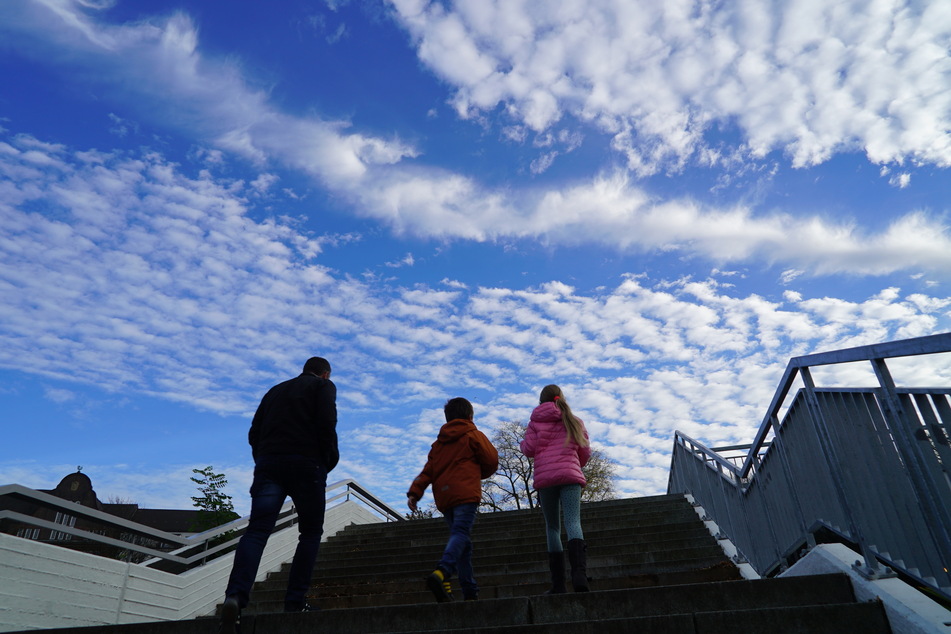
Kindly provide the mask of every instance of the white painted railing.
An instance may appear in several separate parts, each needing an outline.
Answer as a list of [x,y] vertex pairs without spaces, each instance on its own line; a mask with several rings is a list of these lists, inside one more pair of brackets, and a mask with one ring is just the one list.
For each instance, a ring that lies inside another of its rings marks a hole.
[[[133,564],[54,545],[0,533],[0,632],[185,619],[213,614],[216,604],[221,601],[233,561],[233,552],[225,552],[234,540],[207,550],[200,546],[231,530],[240,531],[247,523],[247,517],[211,531],[187,538],[168,534],[112,517],[126,528],[184,545],[171,553],[160,552],[122,542],[122,547],[157,556],[149,561]],[[324,526],[324,540],[351,524],[366,524],[401,518],[397,512],[374,498],[353,481],[342,481],[328,487],[328,494],[340,488],[345,490],[329,496]],[[270,538],[260,564],[257,580],[261,580],[293,557],[298,535],[292,505],[286,504],[288,514]],[[56,498],[14,485],[0,487],[0,494],[12,492],[52,504],[68,504],[70,514],[102,514]],[[156,563],[169,562],[189,568],[178,574],[157,569]],[[88,539],[109,539],[57,524],[58,529]],[[22,522],[30,517],[8,511],[0,511],[0,518]]]

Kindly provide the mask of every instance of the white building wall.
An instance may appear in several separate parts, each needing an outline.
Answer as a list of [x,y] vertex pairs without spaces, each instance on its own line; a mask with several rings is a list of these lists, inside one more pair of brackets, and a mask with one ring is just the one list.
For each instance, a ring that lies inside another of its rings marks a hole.
[[[0,632],[184,619],[211,614],[222,599],[233,560],[233,553],[223,556],[205,565],[177,575],[0,533]],[[347,501],[327,509],[324,527],[324,540],[349,525],[381,522],[382,518],[358,502]],[[293,557],[298,535],[296,525],[271,535],[260,565],[257,580],[263,579]]]

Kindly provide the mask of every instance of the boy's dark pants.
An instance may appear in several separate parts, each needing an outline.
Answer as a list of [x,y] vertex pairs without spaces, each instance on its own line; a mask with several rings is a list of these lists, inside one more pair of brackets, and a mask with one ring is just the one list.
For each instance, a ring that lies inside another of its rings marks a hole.
[[326,470],[317,460],[309,457],[289,455],[262,458],[257,461],[251,491],[252,504],[248,528],[238,544],[226,596],[237,596],[241,608],[247,605],[250,593],[267,540],[274,527],[287,496],[293,500],[298,514],[300,536],[290,572],[285,600],[285,609],[291,608],[298,612],[303,607],[321,540],[325,512]]
[[478,503],[466,503],[447,509],[444,513],[444,519],[450,528],[450,537],[438,566],[446,573],[447,578],[452,575],[457,575],[465,598],[476,598],[479,590],[473,575],[471,559],[472,552],[471,531],[476,515]]

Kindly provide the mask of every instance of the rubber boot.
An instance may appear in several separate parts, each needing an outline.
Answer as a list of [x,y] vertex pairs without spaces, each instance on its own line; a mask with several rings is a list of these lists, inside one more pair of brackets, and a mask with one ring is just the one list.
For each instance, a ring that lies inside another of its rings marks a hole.
[[586,544],[584,540],[580,539],[572,539],[567,542],[569,563],[571,567],[571,579],[573,588],[575,592],[585,592],[589,591],[588,580],[586,570],[587,559],[586,554]]
[[551,574],[552,586],[545,594],[559,594],[567,592],[566,585],[566,572],[564,552],[549,552],[548,555],[549,566]]

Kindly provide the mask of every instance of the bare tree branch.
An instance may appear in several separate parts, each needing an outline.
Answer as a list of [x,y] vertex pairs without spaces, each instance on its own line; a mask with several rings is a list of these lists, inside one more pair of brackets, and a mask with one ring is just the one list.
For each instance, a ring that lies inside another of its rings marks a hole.
[[[497,473],[490,479],[483,481],[483,492],[480,507],[482,511],[499,511],[538,507],[537,494],[532,487],[533,461],[520,452],[519,445],[524,436],[527,425],[519,421],[504,421],[494,432],[491,439],[499,454],[499,467]],[[582,493],[582,502],[612,499],[616,496],[614,481],[616,476],[614,463],[600,450],[593,449],[589,463],[582,469],[588,482]]]

